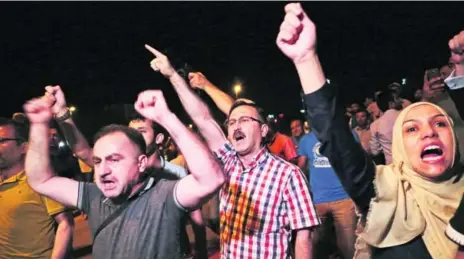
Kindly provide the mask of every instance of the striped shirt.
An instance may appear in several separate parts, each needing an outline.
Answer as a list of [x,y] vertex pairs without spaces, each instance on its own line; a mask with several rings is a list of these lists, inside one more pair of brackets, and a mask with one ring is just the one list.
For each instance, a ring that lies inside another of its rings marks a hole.
[[291,258],[290,251],[291,231],[315,226],[321,223],[315,211],[310,194],[307,181],[298,167],[286,161],[271,154],[264,148],[256,155],[251,165],[245,169],[231,144],[228,142],[215,153],[223,165],[227,180],[220,192],[220,228],[221,258]]

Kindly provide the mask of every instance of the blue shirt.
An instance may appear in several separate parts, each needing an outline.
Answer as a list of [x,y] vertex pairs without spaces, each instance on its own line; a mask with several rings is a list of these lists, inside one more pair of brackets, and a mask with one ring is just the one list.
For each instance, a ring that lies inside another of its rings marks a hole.
[[[320,154],[319,149],[321,144],[312,132],[303,136],[300,141],[298,147],[298,152],[300,156],[305,156],[308,158],[310,186],[313,194],[313,203],[317,204],[320,203],[332,202],[349,198],[348,194],[344,190],[336,174],[332,168],[328,159]],[[357,135],[354,131],[353,134],[355,138],[359,143]]]

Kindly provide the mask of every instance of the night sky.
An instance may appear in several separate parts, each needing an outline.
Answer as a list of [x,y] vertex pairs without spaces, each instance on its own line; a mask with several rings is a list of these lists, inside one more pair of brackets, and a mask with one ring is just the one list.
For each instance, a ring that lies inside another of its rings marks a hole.
[[[151,54],[142,47],[147,43],[165,52],[177,67],[187,63],[195,70],[203,72],[213,83],[232,94],[231,87],[236,80],[243,82],[244,90],[241,96],[255,100],[269,113],[284,113],[287,117],[297,114],[301,108],[299,82],[293,66],[274,44],[283,15],[284,2],[279,2],[78,2],[0,2],[1,46],[0,65],[2,78],[0,116],[9,116],[16,111],[20,111],[23,103],[29,98],[42,94],[44,85],[59,84],[64,90],[69,103],[77,106],[80,118],[93,125],[106,115],[100,111],[107,105],[119,103],[133,103],[138,92],[151,88],[163,89],[172,110],[188,123],[179,101],[167,80],[150,68]],[[445,64],[449,57],[448,40],[464,28],[463,2],[368,2],[339,3],[335,2],[304,2],[303,6],[318,28],[318,51],[327,76],[342,86],[342,91],[346,101],[358,99],[404,77],[408,78],[408,89],[421,86],[424,70]],[[216,110],[211,101],[202,94],[212,109]]]

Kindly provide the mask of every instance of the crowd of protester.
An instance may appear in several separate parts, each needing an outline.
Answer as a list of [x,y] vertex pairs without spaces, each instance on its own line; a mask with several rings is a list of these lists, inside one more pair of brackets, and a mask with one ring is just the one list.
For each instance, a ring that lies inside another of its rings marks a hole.
[[[316,51],[316,27],[299,4],[291,3],[285,6],[285,14],[276,42],[278,49],[294,63],[302,87],[307,119],[295,118],[289,122],[291,135],[281,132],[255,101],[243,98],[235,99],[215,86],[202,72],[193,72],[184,77],[171,64],[168,57],[151,46],[144,46],[153,56],[150,66],[171,83],[196,129],[184,125],[169,108],[161,90],[147,90],[140,93],[135,101],[133,114],[127,118],[127,125],[109,124],[97,132],[92,143],[88,142],[74,121],[66,102],[65,87],[46,85],[43,95],[26,102],[22,112],[0,120],[0,258],[72,258],[73,215],[84,214],[93,239],[92,254],[93,258],[207,258],[206,227],[219,234],[220,258],[388,258],[441,259],[464,258],[464,187],[463,172],[464,106],[460,101],[464,95],[464,30],[449,40],[450,56],[448,64],[425,71],[423,86],[415,91],[413,100],[403,96],[402,85],[395,82],[365,98],[363,103],[353,102],[344,108],[340,101],[339,88],[326,79]],[[215,121],[209,109],[218,108],[228,118],[224,123]],[[197,92],[204,91],[217,106],[208,108]],[[188,221],[194,230],[195,246],[191,248],[186,229]]]

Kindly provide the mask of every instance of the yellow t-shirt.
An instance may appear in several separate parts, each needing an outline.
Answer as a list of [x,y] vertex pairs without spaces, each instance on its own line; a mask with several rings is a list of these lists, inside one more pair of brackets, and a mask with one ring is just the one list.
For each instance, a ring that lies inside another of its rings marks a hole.
[[57,223],[52,216],[58,214],[65,210],[64,206],[56,202],[37,193],[27,184],[25,172],[23,171],[11,177],[0,183],[0,258],[45,258],[50,259],[53,247]]

